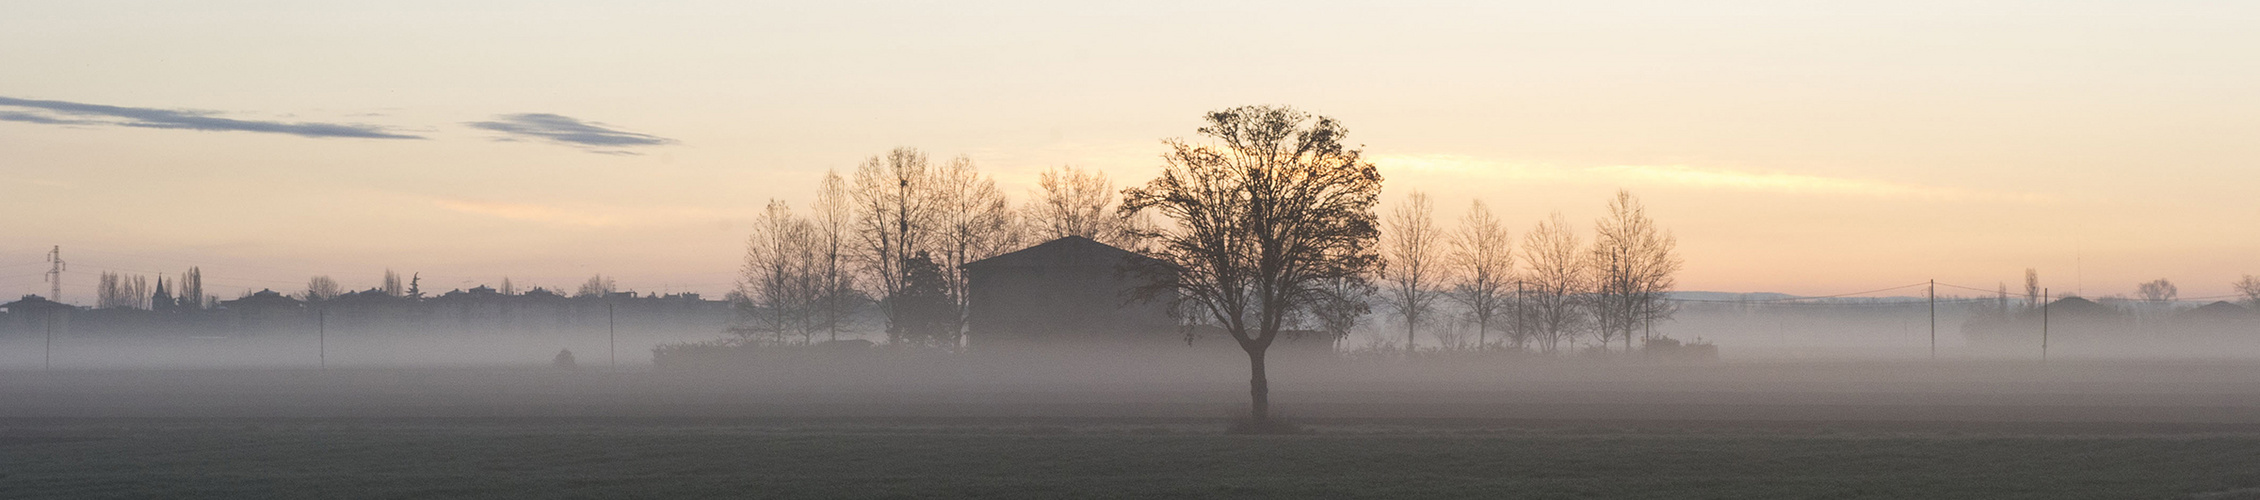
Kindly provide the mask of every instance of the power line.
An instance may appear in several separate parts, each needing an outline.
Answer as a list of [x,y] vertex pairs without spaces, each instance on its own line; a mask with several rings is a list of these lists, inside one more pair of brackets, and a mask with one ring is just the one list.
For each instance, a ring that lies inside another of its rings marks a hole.
[[1816,296],[1805,296],[1759,299],[1719,300],[1703,299],[1668,298],[1666,300],[1685,302],[1728,303],[1746,303],[1750,304],[1773,303],[1785,303],[1797,301],[1838,298],[1897,290],[1925,285],[1927,283],[1914,283],[1912,284],[1865,291]]
[[1983,293],[1997,293],[2001,292],[2001,289],[1986,289],[1952,284],[1941,282],[1936,285],[1975,291]]
[[[2219,295],[2192,297],[2177,297],[2172,301],[2202,301],[2235,298],[2243,298],[2247,296],[2243,294],[2226,294]],[[2000,293],[1999,289],[1990,290],[1941,282],[1937,285],[1989,293]]]
[[[1707,301],[1683,299],[1665,299],[1674,302],[1686,302],[1706,304],[1739,305],[1774,308],[1809,308],[1816,309],[1839,308],[1879,308],[1902,307],[1924,307],[1932,302],[1920,299],[1910,300],[1899,300],[1884,302],[1811,302],[1771,303],[1753,302]],[[1963,299],[1942,299],[1936,302],[1941,305],[1984,304],[1994,303],[1997,299],[1983,298],[1967,298]]]

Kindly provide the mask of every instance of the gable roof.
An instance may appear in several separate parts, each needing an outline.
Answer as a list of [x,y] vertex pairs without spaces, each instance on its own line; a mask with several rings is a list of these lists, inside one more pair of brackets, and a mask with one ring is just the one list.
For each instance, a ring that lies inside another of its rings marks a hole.
[[1113,267],[1132,262],[1160,262],[1156,259],[1080,236],[1067,236],[1016,251],[977,261],[964,264],[960,268],[1063,267]]

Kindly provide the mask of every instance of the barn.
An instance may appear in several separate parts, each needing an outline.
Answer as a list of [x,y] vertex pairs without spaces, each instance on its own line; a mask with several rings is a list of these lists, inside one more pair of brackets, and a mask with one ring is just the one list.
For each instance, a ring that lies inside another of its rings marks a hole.
[[1137,290],[1157,279],[1170,279],[1167,264],[1147,256],[1080,236],[1069,236],[961,266],[967,281],[966,348],[977,351],[1004,351],[1039,348],[1140,347],[1183,346],[1184,335],[1168,307],[1175,294],[1164,290],[1150,297],[1138,297]]

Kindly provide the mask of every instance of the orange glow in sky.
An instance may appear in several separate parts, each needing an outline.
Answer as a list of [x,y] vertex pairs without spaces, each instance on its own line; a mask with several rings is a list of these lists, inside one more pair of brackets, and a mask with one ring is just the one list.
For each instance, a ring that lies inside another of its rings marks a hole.
[[1192,136],[1201,112],[1242,104],[1286,104],[1343,120],[1386,175],[1390,202],[1415,189],[1431,194],[1445,222],[1481,198],[1520,232],[1552,210],[1589,222],[1618,187],[1633,190],[1678,237],[1687,262],[1682,289],[1825,294],[1933,279],[1988,288],[2037,267],[2050,287],[2093,295],[2130,293],[2137,282],[2168,277],[2188,296],[2227,294],[2229,281],[2260,270],[2259,215],[2260,119],[2260,5],[2228,3],[1814,2],[1486,2],[1470,5],[1149,2],[1112,6],[1041,2],[750,5],[738,2],[239,2],[217,5],[11,1],[0,23],[0,157],[0,294],[44,293],[39,259],[54,244],[75,264],[66,298],[87,301],[96,272],[170,273],[202,265],[210,289],[294,288],[320,273],[353,288],[373,287],[385,268],[421,274],[437,290],[501,281],[565,287],[601,272],[636,290],[720,292],[729,288],[751,217],[772,197],[806,204],[820,175],[905,144],[942,158],[964,154],[1022,198],[1040,169],[1069,164],[1104,170],[1120,185],[1141,182],[1156,169],[1164,138]]

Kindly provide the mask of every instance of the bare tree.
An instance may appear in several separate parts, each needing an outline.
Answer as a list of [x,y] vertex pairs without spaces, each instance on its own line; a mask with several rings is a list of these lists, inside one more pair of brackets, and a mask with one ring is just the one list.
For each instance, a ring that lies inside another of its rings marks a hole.
[[1330,338],[1330,343],[1339,346],[1357,326],[1364,316],[1371,312],[1370,298],[1378,292],[1368,279],[1349,277],[1337,277],[1324,281],[1320,286],[1320,298],[1305,308],[1308,316],[1316,326]]
[[748,301],[740,304],[742,316],[749,320],[731,330],[747,340],[759,340],[757,335],[768,334],[771,342],[782,344],[788,334],[800,336],[803,343],[808,343],[817,329],[815,305],[820,301],[821,283],[816,271],[817,262],[814,227],[811,223],[794,215],[789,205],[782,201],[771,200],[756,223],[754,232],[749,238],[738,291]]
[[124,285],[120,275],[113,272],[105,271],[98,276],[96,295],[96,309],[102,309],[121,308],[130,307],[131,301],[129,296],[130,292]]
[[505,295],[517,295],[518,291],[517,288],[509,277],[503,277],[498,293]]
[[146,277],[122,275],[105,271],[98,277],[97,288],[97,308],[149,309],[153,298]]
[[1581,251],[1581,243],[1567,221],[1558,211],[1526,234],[1523,242],[1524,306],[1529,317],[1532,338],[1544,353],[1558,352],[1562,343],[1573,339],[1588,326],[1588,317],[1585,313],[1585,295],[1589,290],[1589,279],[1585,253]]
[[1453,280],[1448,297],[1463,307],[1476,325],[1478,348],[1489,348],[1488,334],[1497,326],[1493,323],[1507,307],[1512,290],[1513,274],[1512,240],[1509,233],[1480,200],[1474,202],[1451,237],[1450,263],[1458,280]]
[[134,275],[127,283],[126,292],[129,307],[146,310],[152,308],[150,303],[152,296],[146,276]]
[[2138,295],[2146,302],[2160,304],[2175,301],[2178,297],[2178,288],[2167,279],[2159,279],[2152,281],[2138,284]]
[[1199,145],[1171,139],[1162,173],[1144,186],[1125,190],[1122,213],[1153,210],[1173,223],[1140,231],[1157,245],[1155,256],[1172,265],[1140,267],[1153,281],[1148,293],[1170,290],[1185,309],[1201,311],[1234,338],[1250,359],[1251,422],[1259,429],[1272,428],[1264,355],[1293,312],[1325,298],[1329,282],[1361,279],[1379,263],[1372,248],[1378,236],[1376,213],[1382,178],[1375,167],[1341,142],[1347,130],[1337,121],[1284,107],[1248,106],[1209,113],[1199,133],[1215,142]]
[[937,172],[934,194],[937,207],[937,240],[939,263],[958,317],[957,325],[962,327],[967,283],[962,268],[964,264],[994,256],[1019,247],[1017,218],[1009,202],[991,178],[981,176],[972,160],[962,156],[952,160]]
[[1995,315],[2002,317],[2008,317],[2010,310],[2009,290],[2004,282],[1996,284],[1998,286]]
[[604,297],[613,293],[616,289],[616,283],[612,278],[600,274],[592,276],[588,281],[581,284],[574,295],[576,297]]
[[1381,275],[1387,287],[1389,305],[1406,321],[1406,352],[1417,352],[1416,332],[1420,321],[1432,310],[1440,293],[1439,286],[1444,280],[1446,270],[1439,260],[1445,234],[1434,224],[1433,207],[1425,194],[1416,191],[1409,194],[1404,203],[1394,208],[1384,228],[1383,242],[1385,263]]
[[2243,297],[2243,302],[2249,307],[2260,307],[2260,277],[2245,274],[2242,278],[2232,283],[2232,287]]
[[386,269],[383,275],[381,286],[383,293],[395,297],[403,297],[406,293],[406,289],[400,276],[395,272],[390,269]]
[[2143,307],[2137,309],[2137,321],[2149,321],[2154,319],[2160,314],[2171,312],[2173,308],[2173,303],[2178,297],[2178,288],[2167,279],[2159,279],[2148,282],[2138,284],[2137,294],[2143,302]]
[[121,276],[114,272],[104,271],[98,277],[96,295],[96,309],[105,309],[129,307],[131,302],[128,292],[123,285]]
[[822,325],[829,335],[829,340],[838,340],[839,331],[864,301],[863,296],[856,291],[854,275],[850,272],[851,244],[854,228],[854,220],[851,212],[854,202],[848,192],[845,180],[835,171],[828,171],[820,185],[812,209],[812,219],[818,251],[822,260],[819,272],[822,285]]
[[891,323],[899,319],[891,301],[904,287],[906,274],[901,267],[919,251],[928,249],[935,239],[932,234],[936,225],[936,198],[933,194],[934,175],[926,155],[914,148],[903,147],[892,150],[884,156],[873,156],[860,165],[853,177],[852,197],[854,201],[857,233],[862,239],[863,260],[875,282],[877,295],[889,299],[881,305]]
[[1632,338],[1655,321],[1668,318],[1673,310],[1665,296],[1676,284],[1674,276],[1683,264],[1675,252],[1677,239],[1658,227],[1646,213],[1644,205],[1627,191],[1619,190],[1608,206],[1608,214],[1596,223],[1596,238],[1588,259],[1592,266],[1594,291],[1590,296],[1596,334],[1605,346],[1612,337],[1623,340],[1627,353],[1632,350]]
[[307,287],[300,295],[301,299],[311,302],[324,301],[338,296],[343,293],[342,287],[333,279],[327,276],[315,276],[310,278]]
[[201,310],[212,306],[207,299],[202,285],[200,268],[192,267],[182,274],[176,284],[179,305],[184,308]]
[[2041,306],[2043,298],[2041,295],[2042,291],[2036,269],[2028,268],[2024,274],[2024,283],[2026,295],[2026,307],[2029,309],[2035,309]]
[[1045,241],[1070,236],[1080,236],[1120,247],[1133,247],[1137,244],[1128,237],[1134,232],[1127,225],[1132,222],[1118,213],[1117,191],[1103,172],[1085,170],[1069,165],[1046,170],[1039,174],[1038,184],[1040,189],[1026,207],[1026,218],[1036,240]]

